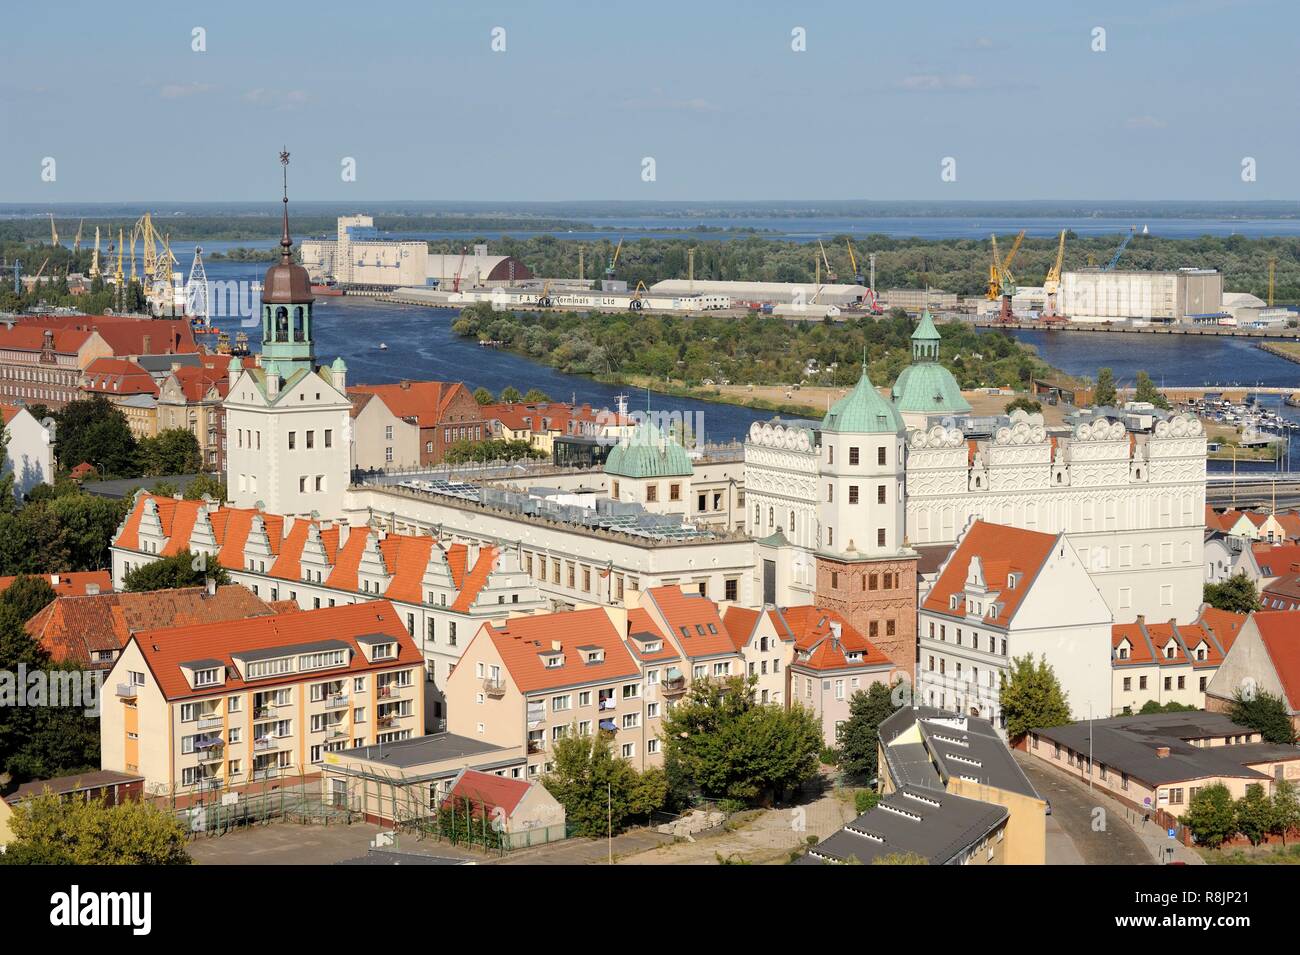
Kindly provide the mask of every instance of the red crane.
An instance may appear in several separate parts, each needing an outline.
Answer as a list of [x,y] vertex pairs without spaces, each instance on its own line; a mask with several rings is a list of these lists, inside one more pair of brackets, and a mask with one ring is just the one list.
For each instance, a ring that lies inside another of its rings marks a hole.
[[453,291],[458,293],[459,291],[463,267],[467,252],[467,247],[463,246],[459,263],[456,271],[454,275],[453,286]]

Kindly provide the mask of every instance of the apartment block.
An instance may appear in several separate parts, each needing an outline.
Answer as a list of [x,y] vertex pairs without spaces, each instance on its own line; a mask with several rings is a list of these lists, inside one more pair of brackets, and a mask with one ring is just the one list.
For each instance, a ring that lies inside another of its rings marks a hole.
[[101,768],[143,775],[147,792],[194,796],[253,785],[272,786],[319,773],[327,753],[360,746],[400,741],[421,735],[424,727],[423,658],[389,601],[379,600],[315,611],[295,611],[245,620],[141,631],[132,634],[108,676],[101,708]]
[[1140,615],[1135,623],[1114,625],[1112,629],[1112,715],[1136,713],[1148,702],[1173,703],[1204,709],[1206,691],[1246,620],[1246,616],[1218,610],[1206,605],[1195,623],[1179,625],[1173,620],[1162,623],[1149,623]]

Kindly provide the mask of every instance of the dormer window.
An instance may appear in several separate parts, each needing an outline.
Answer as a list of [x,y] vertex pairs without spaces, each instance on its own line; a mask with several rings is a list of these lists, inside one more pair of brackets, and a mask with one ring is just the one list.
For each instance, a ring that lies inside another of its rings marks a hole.
[[563,664],[564,659],[562,654],[544,656],[544,666],[549,669],[560,668]]
[[378,644],[373,647],[372,657],[374,660],[387,659],[392,659],[396,657],[396,643],[387,643],[385,644]]
[[662,641],[653,641],[645,644],[644,647],[644,652],[650,653],[659,652],[662,648]]
[[597,650],[587,651],[585,659],[587,664],[594,664],[604,662],[604,652],[602,648]]
[[1167,659],[1173,659],[1175,655],[1175,649],[1172,643],[1166,647],[1166,655],[1165,653]]
[[195,671],[194,680],[195,687],[214,686],[224,682],[222,678],[222,669],[214,667]]

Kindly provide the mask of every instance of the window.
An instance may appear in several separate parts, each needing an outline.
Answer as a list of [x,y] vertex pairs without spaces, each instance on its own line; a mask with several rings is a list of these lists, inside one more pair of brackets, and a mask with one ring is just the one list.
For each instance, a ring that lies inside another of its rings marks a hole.
[[849,465],[859,465],[859,447],[850,447],[849,452]]
[[878,449],[877,461],[878,465],[882,466],[886,465],[886,448],[881,445]]
[[859,501],[859,489],[857,485],[849,485],[849,495],[848,502],[851,504],[857,504]]
[[313,449],[314,445],[315,433],[312,429],[305,432],[305,447],[308,449]]
[[724,600],[733,602],[738,600],[738,579],[731,578],[724,581]]
[[877,486],[877,504],[886,504],[886,494],[887,496],[886,486],[882,484]]
[[325,429],[323,433],[323,442],[325,448],[332,448],[332,429]]
[[294,450],[296,446],[296,432],[290,431],[288,434],[288,450]]
[[657,484],[647,484],[646,491],[646,502],[657,502],[658,498],[657,494],[658,490]]

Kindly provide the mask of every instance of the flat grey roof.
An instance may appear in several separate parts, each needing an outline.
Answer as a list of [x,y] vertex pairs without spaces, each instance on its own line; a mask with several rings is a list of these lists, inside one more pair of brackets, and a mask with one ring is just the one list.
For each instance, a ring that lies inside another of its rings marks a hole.
[[356,636],[354,639],[359,643],[370,645],[381,645],[397,642],[397,638],[391,635],[382,633],[370,633]]
[[480,740],[444,732],[378,745],[372,745],[345,750],[339,754],[399,768],[408,768],[452,758],[470,757],[502,750],[506,748]]
[[881,798],[880,804],[815,846],[799,861],[804,864],[844,863],[853,860],[867,865],[878,857],[894,853],[914,853],[924,857],[934,866],[956,862],[961,854],[1005,822],[1010,815],[1005,807],[966,798],[942,791],[905,786]]
[[[899,781],[926,787],[943,787],[950,778],[972,779],[982,784],[1037,799],[1041,798],[1014,759],[1009,748],[988,720],[924,706],[902,708],[880,723],[879,732],[888,764],[900,777]],[[925,743],[890,744],[915,724],[919,727]]]
[[177,491],[183,493],[198,476],[197,474],[187,474],[110,480],[84,483],[81,488],[88,493],[98,497],[113,499],[120,499],[131,496],[137,489],[151,490],[162,484],[169,485]]
[[[1032,734],[1049,743],[1057,743],[1081,755],[1089,753],[1090,735],[1092,762],[1155,786],[1214,777],[1226,777],[1265,780],[1270,776],[1247,767],[1245,763],[1275,760],[1300,760],[1300,748],[1268,743],[1249,743],[1207,746],[1194,746],[1188,740],[1249,734],[1255,731],[1235,723],[1222,713],[1183,712],[1127,716],[1032,730]],[[1168,756],[1157,756],[1158,747],[1169,747]]]

